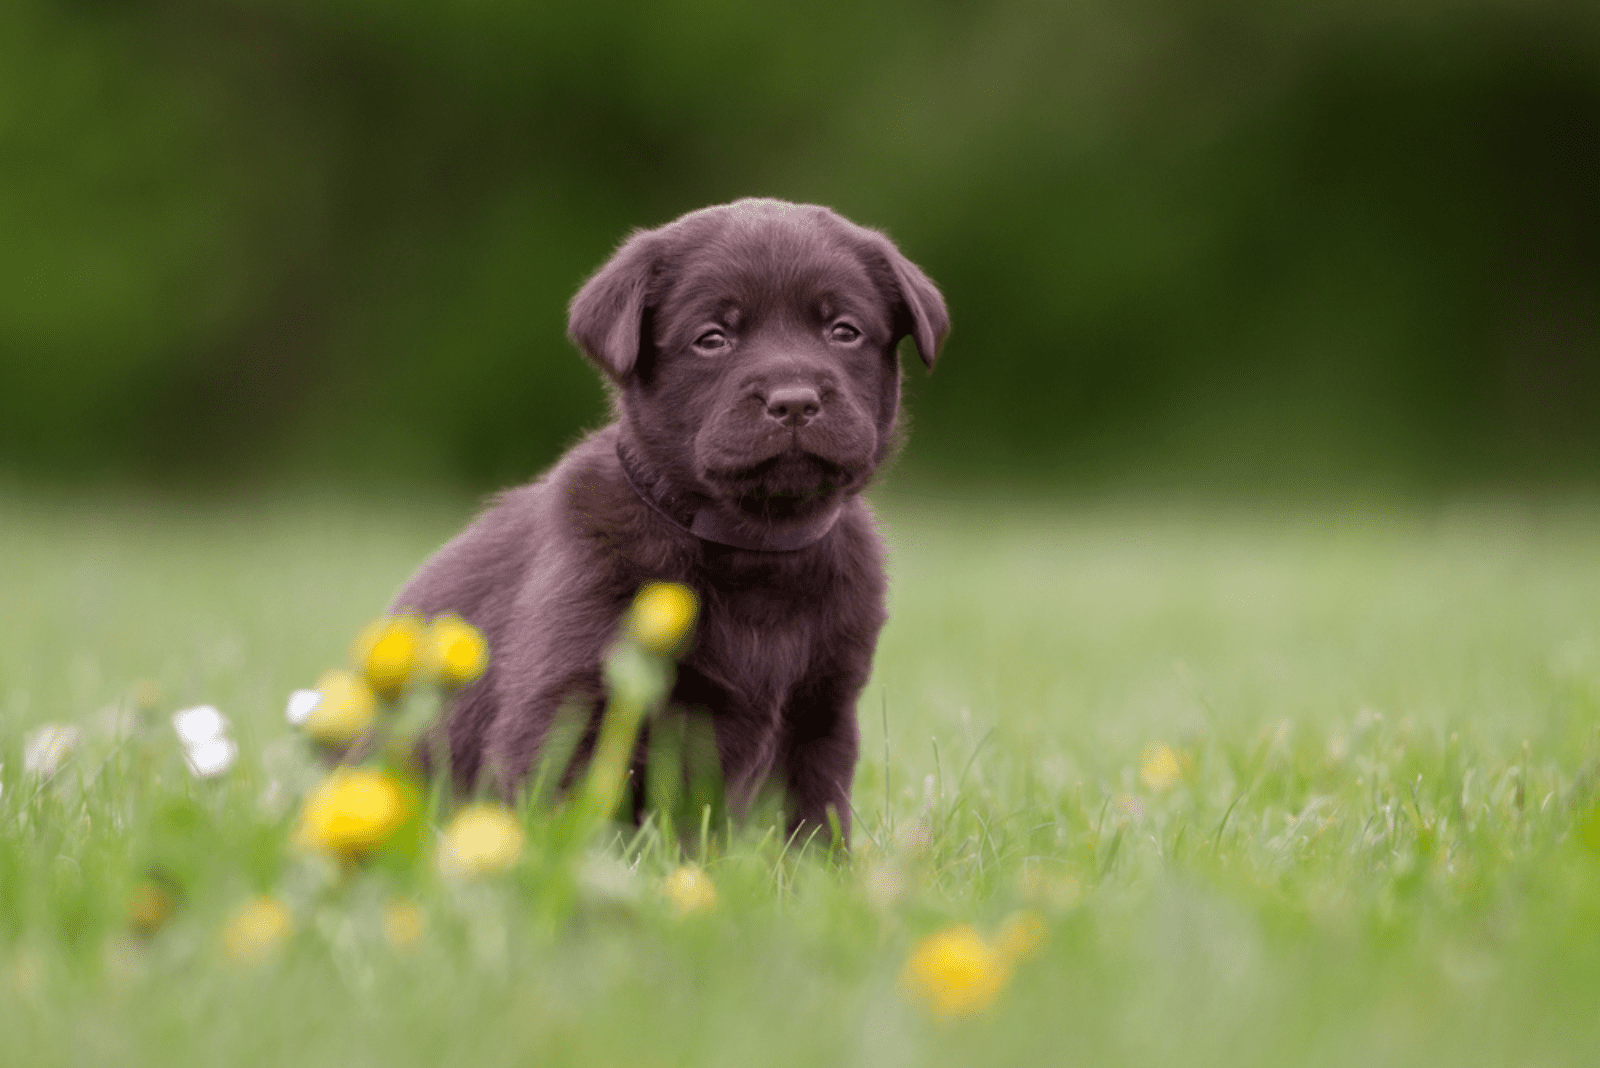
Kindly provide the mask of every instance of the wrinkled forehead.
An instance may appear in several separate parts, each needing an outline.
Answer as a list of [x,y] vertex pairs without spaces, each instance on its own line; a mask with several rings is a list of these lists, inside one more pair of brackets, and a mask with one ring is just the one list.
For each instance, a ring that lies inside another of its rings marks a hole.
[[886,329],[890,320],[888,298],[847,235],[835,233],[822,226],[770,219],[733,220],[683,236],[660,307],[674,324],[735,318],[747,326],[776,322],[804,323],[849,314]]

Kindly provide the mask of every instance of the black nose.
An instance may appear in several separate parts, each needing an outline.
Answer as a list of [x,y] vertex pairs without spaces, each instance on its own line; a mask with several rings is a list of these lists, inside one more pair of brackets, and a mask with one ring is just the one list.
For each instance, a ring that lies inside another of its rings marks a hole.
[[802,386],[780,388],[773,391],[766,397],[766,412],[768,417],[786,425],[804,426],[821,412],[820,398],[816,390]]

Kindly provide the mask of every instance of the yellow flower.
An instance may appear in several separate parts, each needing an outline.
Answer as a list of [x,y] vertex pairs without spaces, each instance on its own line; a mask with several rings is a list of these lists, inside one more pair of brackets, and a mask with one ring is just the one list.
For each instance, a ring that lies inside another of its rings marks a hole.
[[419,941],[426,927],[426,915],[418,905],[410,901],[396,899],[386,905],[383,916],[383,930],[388,941],[397,948],[409,949]]
[[286,906],[272,897],[260,897],[245,904],[233,914],[224,931],[224,944],[230,956],[236,960],[247,961],[260,960],[281,944],[292,933],[294,925],[292,916]]
[[404,823],[411,809],[411,799],[405,786],[387,773],[375,769],[337,768],[307,797],[301,815],[299,835],[302,842],[321,851],[346,859],[358,859],[372,852]]
[[714,909],[718,902],[718,895],[714,884],[710,878],[701,868],[691,865],[677,867],[665,880],[665,890],[672,903],[675,914],[681,917],[691,914],[708,912]]
[[1048,936],[1048,930],[1044,920],[1037,912],[1025,910],[1011,914],[1002,924],[997,937],[997,947],[1002,956],[1009,962],[1029,960],[1037,956],[1042,949]]
[[171,892],[157,882],[147,881],[142,883],[135,889],[128,902],[127,913],[130,925],[139,933],[147,935],[153,934],[165,925],[175,910],[176,902]]
[[922,941],[908,960],[901,979],[904,987],[927,1003],[936,1015],[946,1018],[980,1012],[993,1003],[1010,975],[1007,958],[970,926],[960,925],[932,935]]
[[628,634],[643,648],[658,655],[666,655],[676,652],[685,644],[697,614],[698,602],[694,592],[682,584],[670,582],[652,582],[645,585],[633,602],[627,621]]
[[487,665],[489,649],[481,633],[455,613],[443,613],[435,618],[428,627],[424,657],[429,676],[443,688],[456,689],[469,685],[481,676]]
[[1165,793],[1181,781],[1183,770],[1181,757],[1173,748],[1163,743],[1150,743],[1142,752],[1140,766],[1140,778],[1146,786],[1155,793]]
[[317,683],[318,698],[302,724],[306,733],[323,744],[337,748],[350,744],[370,727],[375,717],[375,698],[367,683],[360,677],[348,671],[334,670],[324,673]]
[[402,615],[374,622],[363,629],[357,639],[354,651],[355,662],[374,692],[385,699],[394,700],[401,694],[415,666],[422,648],[425,628],[415,615]]
[[525,841],[524,831],[512,813],[499,805],[480,803],[463,808],[455,817],[445,832],[440,864],[448,871],[472,875],[494,874],[510,868],[520,857]]
[[130,698],[135,706],[140,709],[151,709],[161,701],[163,694],[162,688],[159,682],[146,678],[135,682],[130,689]]

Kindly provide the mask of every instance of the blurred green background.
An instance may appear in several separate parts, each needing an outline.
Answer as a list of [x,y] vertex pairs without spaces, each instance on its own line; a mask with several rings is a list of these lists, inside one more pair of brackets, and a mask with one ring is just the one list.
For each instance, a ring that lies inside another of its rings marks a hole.
[[820,202],[889,232],[946,290],[956,330],[935,375],[909,374],[916,429],[902,469],[933,480],[1292,487],[1589,483],[1600,459],[1600,5],[1562,0],[1027,0],[754,5],[715,1],[555,4],[505,0],[11,0],[0,20],[0,477],[27,482],[228,484],[273,479],[419,481],[473,490],[526,478],[605,411],[599,382],[563,339],[565,301],[629,229],[746,194]]

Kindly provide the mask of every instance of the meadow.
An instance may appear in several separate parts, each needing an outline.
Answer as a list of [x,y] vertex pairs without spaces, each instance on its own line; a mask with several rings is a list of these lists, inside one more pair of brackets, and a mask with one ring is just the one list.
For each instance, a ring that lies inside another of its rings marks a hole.
[[[292,841],[299,798],[320,773],[283,714],[289,693],[345,659],[352,635],[471,510],[471,502],[375,503],[296,493],[222,504],[0,495],[0,1065],[819,1065],[823,1064],[1548,1065],[1592,1063],[1600,1031],[1600,509],[1592,501],[1234,507],[1165,501],[1029,504],[899,493],[878,502],[892,544],[893,612],[861,710],[855,847],[847,858],[793,849],[757,824],[686,846],[716,889],[714,907],[676,908],[665,879],[684,858],[661,837],[618,835],[573,853],[530,811],[525,852],[509,872],[453,879],[430,864],[346,872],[307,857]],[[944,1013],[919,992],[908,965],[929,938],[965,925],[992,941],[1020,916],[1037,927],[984,1006]],[[231,771],[204,781],[187,771],[170,713],[205,702],[222,709],[240,749]],[[282,900],[293,921],[281,943],[257,956],[228,952],[229,917],[258,894]],[[26,770],[24,739],[49,722],[78,728],[78,746],[52,776]],[[134,902],[154,872],[172,895],[171,915],[143,916]],[[394,901],[409,901],[415,923],[396,934]]]

